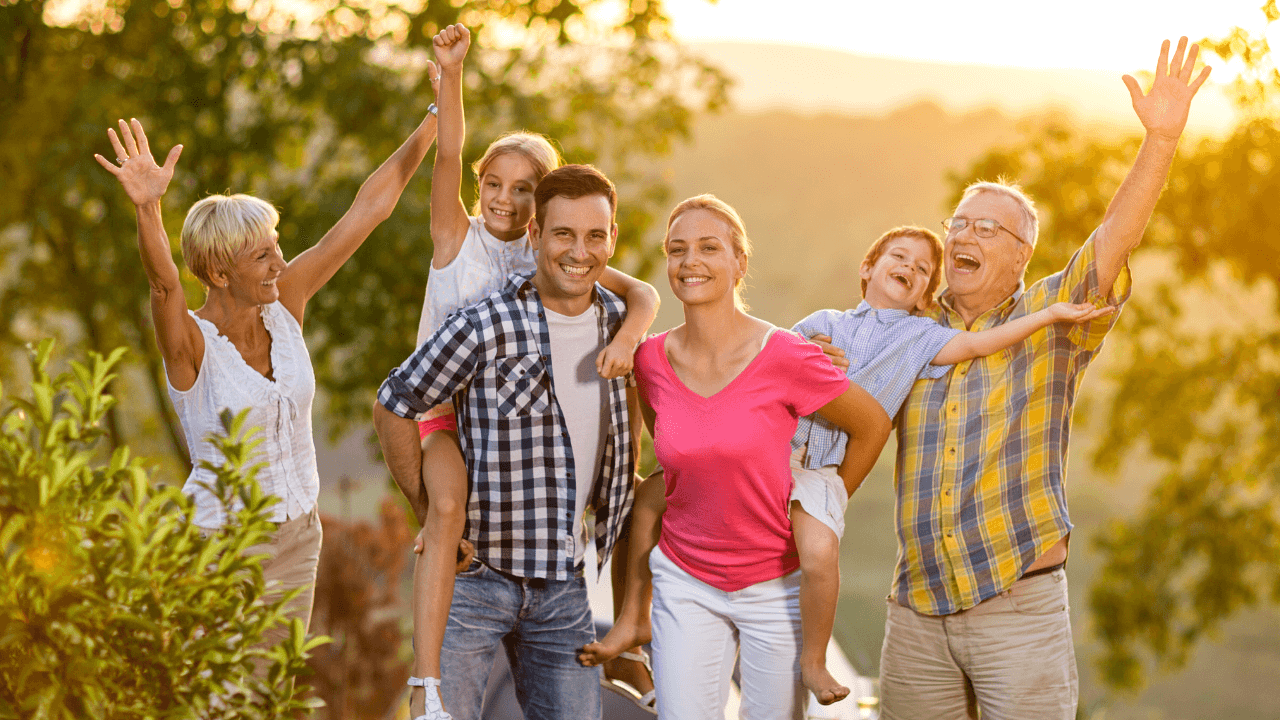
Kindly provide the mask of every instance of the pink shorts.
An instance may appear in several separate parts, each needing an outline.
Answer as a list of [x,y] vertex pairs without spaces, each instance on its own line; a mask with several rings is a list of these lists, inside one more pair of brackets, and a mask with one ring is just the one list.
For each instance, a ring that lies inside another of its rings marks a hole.
[[451,412],[448,414],[418,422],[418,426],[420,433],[420,439],[424,439],[429,435],[434,432],[442,430],[450,430],[456,432],[458,428],[455,414]]

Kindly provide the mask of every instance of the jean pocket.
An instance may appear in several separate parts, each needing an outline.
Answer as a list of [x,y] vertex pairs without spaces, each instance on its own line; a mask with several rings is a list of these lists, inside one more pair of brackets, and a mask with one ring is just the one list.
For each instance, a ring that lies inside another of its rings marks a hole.
[[518,356],[498,360],[495,364],[495,384],[499,413],[510,418],[544,413],[550,405],[550,383],[540,358],[535,356]]
[[1026,615],[1050,615],[1067,612],[1068,608],[1068,601],[1065,583],[1056,575],[1062,571],[1055,573],[1017,581],[1008,592],[1010,602],[1016,612]]

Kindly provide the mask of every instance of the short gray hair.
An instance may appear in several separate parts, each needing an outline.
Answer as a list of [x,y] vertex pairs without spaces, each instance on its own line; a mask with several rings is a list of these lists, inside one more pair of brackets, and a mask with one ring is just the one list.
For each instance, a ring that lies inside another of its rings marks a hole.
[[1019,211],[1020,221],[1018,231],[1022,237],[1033,249],[1037,244],[1039,223],[1036,205],[1017,183],[1011,182],[1002,177],[993,182],[989,181],[976,181],[966,187],[961,198],[961,202],[976,194],[989,192],[1004,196],[1014,201]]
[[235,264],[235,256],[262,238],[275,234],[279,218],[278,212],[270,203],[246,194],[222,195],[217,193],[198,201],[188,211],[181,234],[181,244],[184,259],[192,272],[205,286],[212,285],[212,276],[218,272],[230,273]]

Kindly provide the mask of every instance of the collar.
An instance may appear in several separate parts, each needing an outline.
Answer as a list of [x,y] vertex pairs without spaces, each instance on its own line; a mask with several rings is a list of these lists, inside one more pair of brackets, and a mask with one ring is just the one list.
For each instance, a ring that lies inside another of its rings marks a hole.
[[851,312],[854,317],[868,314],[878,322],[882,324],[890,324],[910,315],[909,311],[893,308],[875,308],[869,305],[868,301],[864,300]]
[[[541,297],[533,281],[534,274],[527,275],[513,274],[508,278],[506,291],[515,297],[525,301],[531,301],[542,307]],[[602,311],[601,316],[607,318],[612,314],[625,314],[625,303],[619,297],[596,282],[593,287],[592,296],[592,303]]]
[[[1020,300],[1026,289],[1025,282],[1021,280],[1013,293],[994,307],[980,314],[970,329],[975,331],[990,328],[996,319],[1006,316],[1015,304]],[[963,317],[956,309],[954,303],[954,297],[948,289],[939,296],[937,303],[946,321],[953,326],[955,321],[959,320],[963,325]]]

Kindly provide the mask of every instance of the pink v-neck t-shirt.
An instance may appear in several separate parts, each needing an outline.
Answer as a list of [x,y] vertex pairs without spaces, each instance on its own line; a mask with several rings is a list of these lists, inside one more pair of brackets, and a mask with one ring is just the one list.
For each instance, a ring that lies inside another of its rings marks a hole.
[[723,389],[710,397],[701,397],[682,384],[665,355],[666,332],[641,343],[634,360],[640,394],[655,412],[654,452],[664,471],[667,501],[659,544],[665,555],[696,578],[727,593],[783,576],[797,568],[799,563],[788,514],[788,500],[792,487],[790,442],[799,418],[815,412],[848,389],[849,381],[842,371],[834,367],[817,346],[788,331],[776,331],[749,365]]

